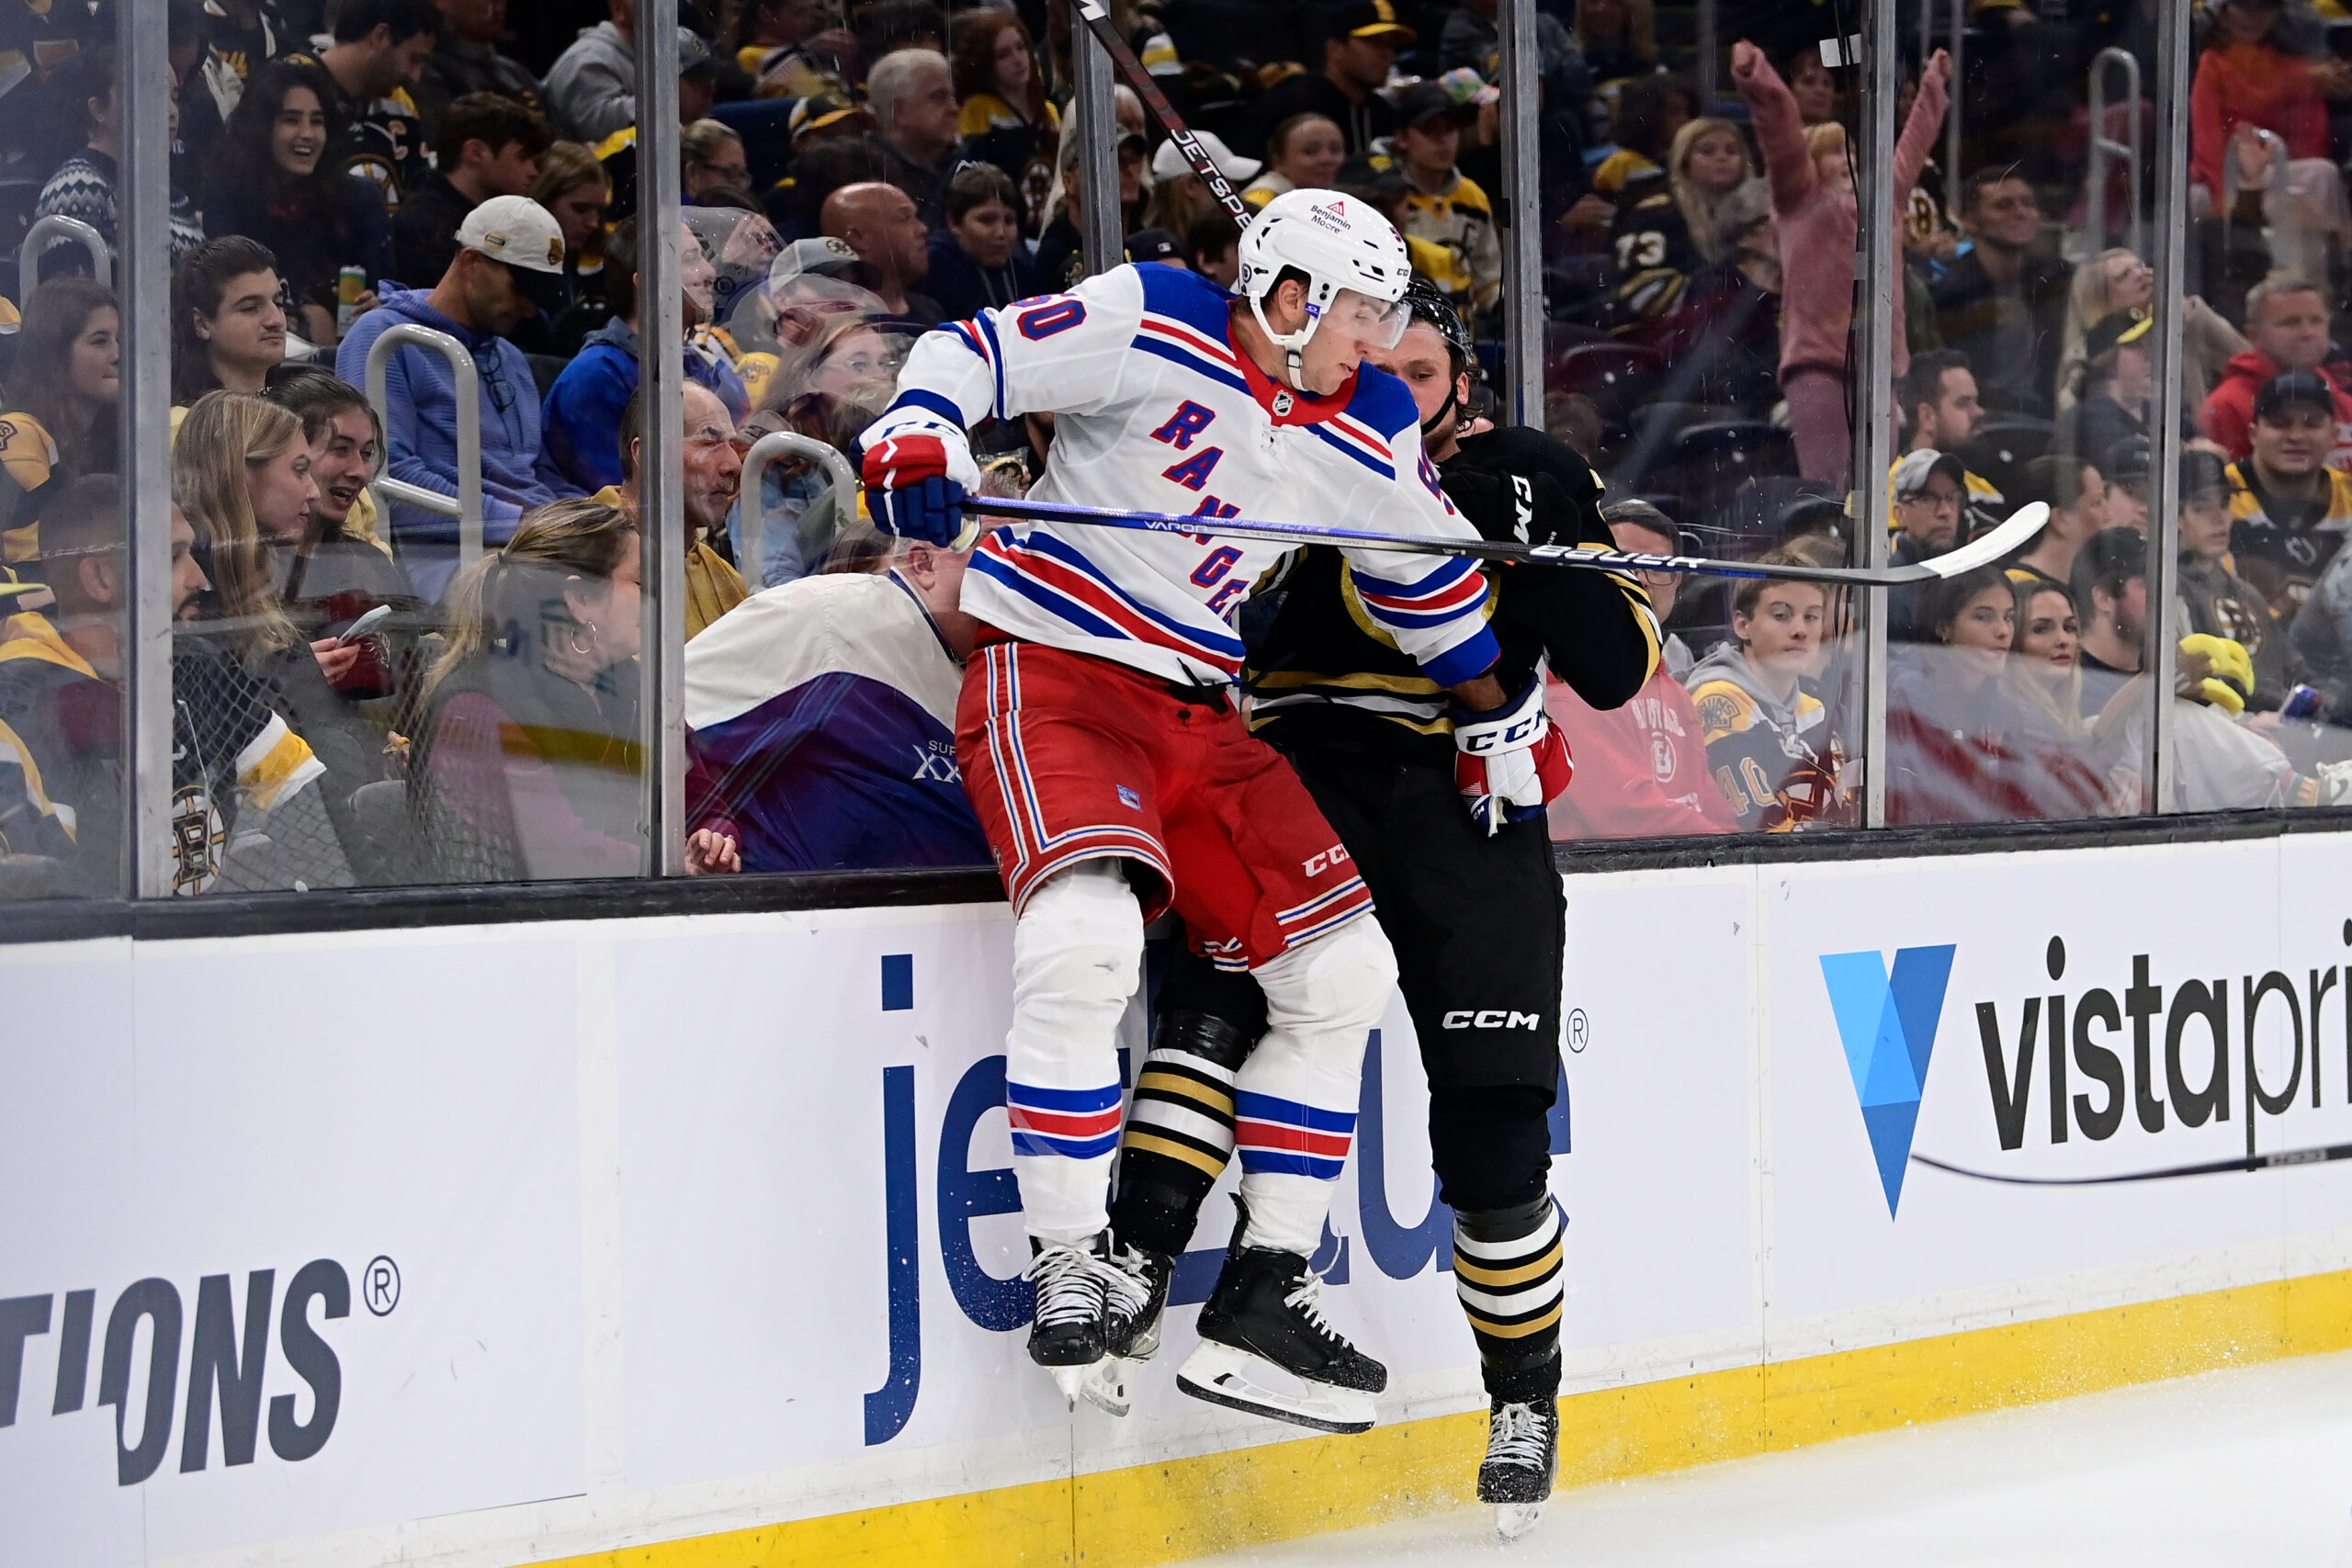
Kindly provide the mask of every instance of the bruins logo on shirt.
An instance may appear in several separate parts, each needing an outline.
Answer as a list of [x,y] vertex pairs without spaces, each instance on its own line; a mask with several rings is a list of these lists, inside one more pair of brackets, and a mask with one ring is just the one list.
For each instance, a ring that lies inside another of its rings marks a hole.
[[1694,703],[1704,730],[1709,734],[1734,731],[1744,728],[1752,705],[1735,691],[1718,687],[1695,696]]
[[2239,642],[2251,654],[2259,650],[2268,614],[2251,608],[2234,596],[2222,595],[2211,600],[2212,613],[2222,637]]

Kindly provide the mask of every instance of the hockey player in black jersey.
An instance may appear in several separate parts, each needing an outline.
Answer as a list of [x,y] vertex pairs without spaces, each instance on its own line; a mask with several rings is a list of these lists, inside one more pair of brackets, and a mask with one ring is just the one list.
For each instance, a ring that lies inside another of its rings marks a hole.
[[[1455,1219],[1454,1273],[1491,1400],[1489,1445],[1477,1482],[1506,1539],[1531,1528],[1552,1487],[1556,1456],[1563,1252],[1560,1218],[1548,1191],[1549,1122],[1558,1082],[1565,903],[1542,811],[1481,824],[1464,811],[1450,699],[1376,628],[1339,553],[1317,547],[1295,558],[1281,585],[1284,600],[1249,660],[1253,729],[1286,753],[1365,878],[1396,954],[1430,1083],[1432,1161]],[[1200,1206],[1234,1150],[1235,1072],[1266,1026],[1265,1003],[1251,980],[1182,958],[1161,990],[1156,1032],[1125,1127],[1112,1223],[1118,1243],[1152,1298],[1129,1360],[1157,1348],[1159,1309]],[[1384,367],[1413,388],[1446,496],[1488,538],[1611,545],[1597,510],[1600,484],[1575,452],[1540,432],[1510,426],[1462,437],[1472,359],[1468,335],[1442,297],[1419,282],[1408,293],[1414,321]],[[1629,574],[1553,567],[1490,566],[1492,626],[1503,651],[1494,673],[1510,693],[1540,692],[1547,667],[1595,708],[1615,708],[1641,690],[1659,659],[1661,634],[1643,587]],[[1202,1309],[1227,1337],[1249,1306],[1220,1292]]]

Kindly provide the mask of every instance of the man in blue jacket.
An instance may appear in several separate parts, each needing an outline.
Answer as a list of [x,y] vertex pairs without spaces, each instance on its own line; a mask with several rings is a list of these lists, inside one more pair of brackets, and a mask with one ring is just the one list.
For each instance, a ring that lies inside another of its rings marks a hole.
[[[495,197],[469,211],[456,235],[460,249],[439,282],[428,290],[390,289],[379,308],[361,317],[337,350],[337,375],[364,387],[368,349],[384,331],[403,321],[435,329],[456,338],[471,355],[479,380],[484,536],[489,545],[503,544],[525,512],[575,491],[542,462],[539,402],[528,361],[505,336],[522,321],[561,303],[563,241],[554,216],[526,197]],[[387,475],[455,499],[458,493],[456,380],[447,361],[430,350],[405,344],[392,353],[387,367]],[[390,517],[395,548],[419,591],[435,599],[445,592],[457,568],[458,528],[454,517],[394,503]]]
[[[630,218],[618,225],[605,249],[605,287],[615,312],[611,321],[587,336],[580,354],[563,369],[548,390],[541,413],[543,468],[552,482],[588,493],[623,481],[616,435],[624,412],[641,378],[637,253],[638,219]],[[738,423],[750,412],[750,400],[740,376],[718,351],[688,336],[683,363],[687,377],[715,393]],[[711,300],[712,266],[691,228],[681,227],[682,320],[689,333],[703,321]]]

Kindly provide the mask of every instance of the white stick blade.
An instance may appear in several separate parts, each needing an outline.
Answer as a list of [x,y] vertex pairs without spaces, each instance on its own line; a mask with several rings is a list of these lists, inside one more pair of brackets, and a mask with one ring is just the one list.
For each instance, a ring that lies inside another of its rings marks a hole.
[[2044,526],[2051,512],[2046,502],[2033,502],[2019,509],[1993,531],[1960,547],[1920,563],[1941,578],[1951,578],[1992,563],[2020,547]]

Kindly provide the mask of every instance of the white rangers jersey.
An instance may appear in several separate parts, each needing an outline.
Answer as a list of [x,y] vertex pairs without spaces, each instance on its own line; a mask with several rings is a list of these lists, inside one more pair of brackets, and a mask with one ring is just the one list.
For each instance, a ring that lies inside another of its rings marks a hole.
[[[909,355],[892,408],[865,434],[865,444],[911,429],[1047,411],[1057,415],[1049,460],[1034,499],[1106,508],[1310,523],[1448,537],[1478,536],[1446,500],[1420,443],[1416,406],[1401,381],[1368,367],[1329,399],[1309,399],[1272,381],[1228,341],[1228,295],[1208,278],[1157,264],[1115,267],[1064,294],[1021,301],[926,333]],[[1290,547],[1269,542],[1025,522],[996,527],[980,541],[964,583],[962,608],[1009,636],[1121,662],[1177,682],[1209,685],[1238,680],[1245,650],[1229,620],[1236,606]],[[1487,581],[1469,558],[1362,549],[1347,553],[1368,615],[1440,685],[1453,685],[1487,671],[1498,652],[1486,624]]]

